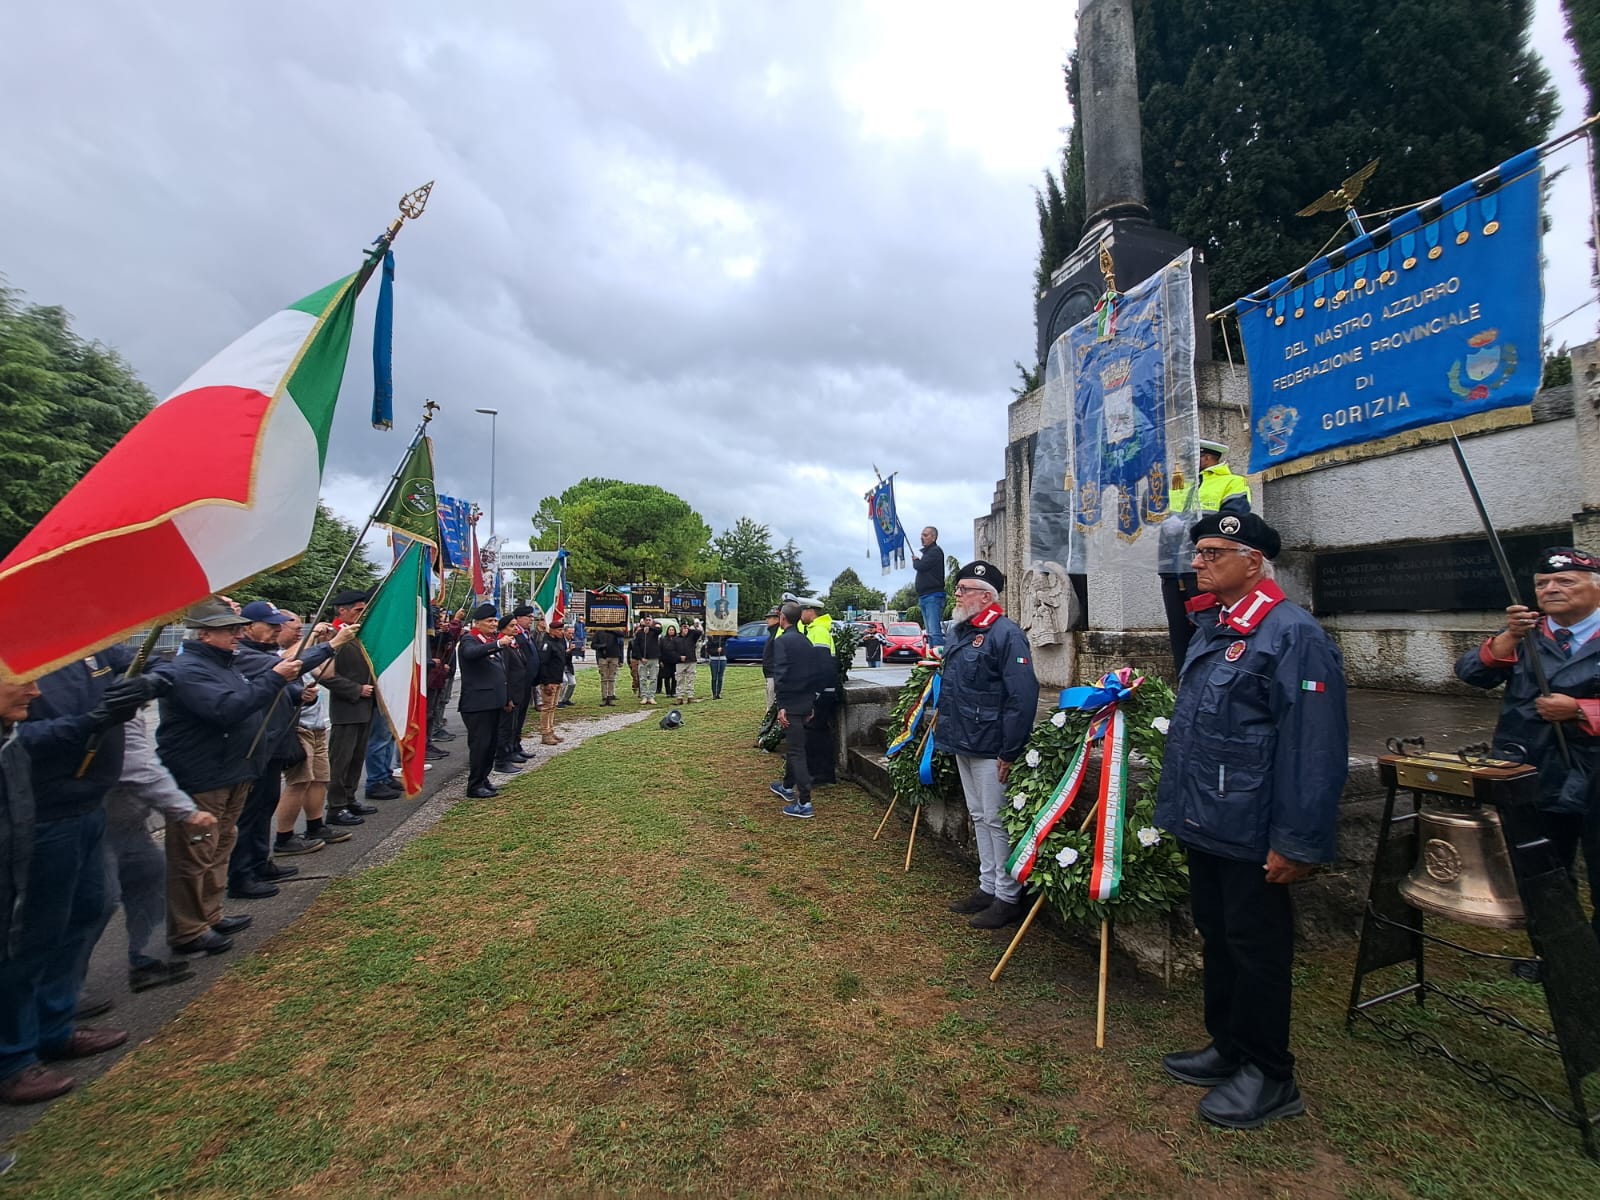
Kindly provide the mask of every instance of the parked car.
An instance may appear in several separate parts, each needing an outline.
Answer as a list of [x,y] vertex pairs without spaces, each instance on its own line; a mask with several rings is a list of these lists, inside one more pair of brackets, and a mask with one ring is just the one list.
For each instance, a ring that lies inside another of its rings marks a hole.
[[745,661],[761,662],[768,635],[765,620],[758,620],[742,624],[734,635],[726,642],[726,656],[730,663]]
[[883,657],[885,662],[916,662],[925,656],[928,646],[926,635],[922,627],[914,622],[891,622],[883,627],[884,636],[888,639],[888,645],[884,646]]

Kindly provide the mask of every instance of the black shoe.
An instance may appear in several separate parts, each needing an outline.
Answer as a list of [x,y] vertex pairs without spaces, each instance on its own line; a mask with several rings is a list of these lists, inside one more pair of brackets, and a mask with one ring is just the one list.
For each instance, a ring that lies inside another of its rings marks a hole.
[[474,798],[478,799],[487,798],[491,798],[498,795],[498,790],[486,786],[480,786],[468,790],[466,794],[468,798]]
[[509,756],[509,760],[518,763],[524,763],[532,760],[533,756],[525,751],[519,749]]
[[994,903],[995,897],[990,893],[984,891],[980,888],[976,890],[967,897],[948,906],[948,912],[969,915],[980,913],[988,908]]
[[1026,911],[1026,906],[1020,902],[1008,902],[995,899],[993,903],[969,921],[970,927],[978,929],[998,929],[1020,922]]
[[74,1020],[85,1020],[102,1015],[112,1010],[115,1002],[109,997],[82,997],[73,1013]]
[[1537,958],[1517,959],[1511,964],[1510,971],[1511,976],[1524,982],[1536,984],[1541,983],[1543,979],[1543,961]]
[[441,727],[431,735],[430,740],[437,742],[444,742],[456,740],[456,735],[445,728]]
[[1168,1054],[1162,1058],[1163,1069],[1173,1078],[1190,1085],[1211,1088],[1217,1087],[1227,1082],[1242,1065],[1242,1061],[1223,1054],[1212,1044],[1201,1050]]
[[[367,789],[364,794],[367,800],[389,800],[396,799],[403,795],[403,791],[393,785]],[[376,812],[376,808],[362,806],[359,801],[354,801],[348,806],[359,812],[363,810],[370,812]]]
[[509,775],[518,774],[524,769],[519,763],[515,762],[503,760],[495,763],[493,770],[496,773]]
[[179,983],[193,977],[194,972],[188,963],[178,960],[159,962],[130,969],[129,976],[130,991],[137,992],[160,986]]
[[298,867],[280,865],[270,860],[267,864],[257,869],[256,878],[263,882],[272,883],[297,876],[300,872]]
[[425,755],[425,761],[436,761],[450,756],[450,752],[430,743],[426,746]]
[[355,826],[364,824],[364,818],[347,809],[340,808],[329,812],[325,818],[325,825],[334,827],[343,826]]
[[240,914],[224,917],[211,926],[216,933],[226,936],[233,934],[249,927],[253,921],[253,916]]
[[558,707],[568,707],[573,706],[574,702],[570,700],[566,700],[558,702]]
[[350,840],[353,834],[347,829],[343,829],[324,820],[316,829],[314,833],[308,828],[306,839],[323,842],[330,845]]
[[[345,811],[360,816],[370,815],[379,811],[378,806],[366,804],[358,800],[352,800],[346,804]],[[394,798],[391,796],[384,796],[380,798]],[[393,794],[397,796],[401,793],[397,792]]]
[[1254,1063],[1245,1063],[1223,1084],[1214,1088],[1200,1101],[1199,1112],[1203,1118],[1217,1125],[1235,1129],[1255,1129],[1273,1120],[1300,1115],[1306,1110],[1294,1079],[1280,1080],[1268,1079]]
[[274,884],[254,880],[246,879],[230,885],[227,889],[227,896],[236,899],[256,899],[269,898],[280,893],[280,889]]
[[188,941],[175,944],[171,947],[174,953],[183,954],[193,954],[204,953],[210,955],[223,953],[232,947],[232,939],[208,929],[204,934]]

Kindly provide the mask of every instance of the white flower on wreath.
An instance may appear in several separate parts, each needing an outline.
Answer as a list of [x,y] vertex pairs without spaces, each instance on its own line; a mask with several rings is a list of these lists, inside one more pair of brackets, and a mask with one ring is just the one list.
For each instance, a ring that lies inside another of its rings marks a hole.
[[1080,856],[1078,850],[1070,846],[1061,849],[1056,856],[1056,861],[1061,868],[1068,868],[1077,862]]
[[1012,806],[1014,810],[1019,811],[1023,810],[1026,803],[1025,796],[1019,794],[1014,797],[1012,801]]
[[1155,729],[1164,736],[1168,734],[1170,727],[1170,721],[1167,717],[1158,716],[1151,720],[1151,727]]
[[1041,759],[1041,755],[1037,749],[1029,749],[1026,754],[1024,760],[1027,766],[1031,768],[1036,768],[1040,765]]
[[1140,845],[1149,848],[1161,842],[1161,833],[1154,827],[1146,826],[1138,830],[1136,835]]
[[1067,718],[1066,710],[1058,710],[1050,719],[1052,725],[1059,729],[1064,728]]

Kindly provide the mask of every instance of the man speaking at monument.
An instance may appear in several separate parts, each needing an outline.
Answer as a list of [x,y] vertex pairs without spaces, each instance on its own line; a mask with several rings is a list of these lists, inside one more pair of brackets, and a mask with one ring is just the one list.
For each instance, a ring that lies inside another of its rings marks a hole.
[[1006,579],[998,568],[982,560],[961,567],[955,588],[952,643],[946,647],[934,737],[936,748],[954,755],[974,831],[980,865],[979,886],[968,898],[951,906],[953,912],[974,914],[969,924],[982,929],[1001,928],[1022,918],[1021,887],[1005,869],[1011,851],[1002,812],[1010,766],[1025,749],[1035,721],[1039,690],[1026,633],[1005,615],[998,599]]
[[1344,680],[1340,652],[1308,612],[1287,601],[1271,576],[1270,562],[1280,550],[1280,536],[1256,514],[1223,512],[1205,515],[1191,530],[1198,583],[1202,593],[1168,736],[1155,814],[1156,824],[1172,832],[1188,854],[1193,918],[1203,941],[1204,1017],[1213,1042],[1201,1050],[1166,1055],[1162,1066],[1181,1082],[1211,1088],[1198,1107],[1205,1120],[1246,1130],[1304,1111],[1289,1047],[1294,919],[1289,887],[1335,856],[1340,795],[1346,778],[1348,743]]
[[[1538,768],[1543,829],[1570,872],[1579,844],[1583,847],[1592,904],[1600,893],[1600,636],[1600,558],[1568,546],[1544,550],[1535,566],[1534,587],[1538,610],[1514,604],[1507,609],[1507,627],[1458,660],[1454,672],[1465,683],[1484,688],[1507,685],[1494,737],[1495,747],[1513,743],[1526,749],[1526,761]],[[1543,695],[1530,659],[1536,655],[1541,660],[1551,695]],[[1563,756],[1554,730],[1564,731],[1568,758]],[[1600,915],[1593,919],[1600,936]]]

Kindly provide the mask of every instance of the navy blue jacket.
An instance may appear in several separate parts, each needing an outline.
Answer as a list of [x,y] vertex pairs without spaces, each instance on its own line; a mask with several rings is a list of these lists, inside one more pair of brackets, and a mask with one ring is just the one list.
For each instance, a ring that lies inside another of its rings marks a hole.
[[926,594],[941,593],[946,589],[947,573],[946,558],[942,550],[935,541],[920,551],[915,566],[914,588],[919,597]]
[[469,630],[462,638],[457,651],[459,664],[460,690],[458,710],[464,712],[504,710],[509,698],[506,669],[497,637],[486,643]]
[[119,723],[102,731],[95,759],[82,779],[75,778],[99,724],[86,715],[98,705],[107,686],[125,672],[135,656],[126,647],[116,646],[62,668],[38,680],[41,695],[32,702],[27,720],[20,724],[18,735],[30,758],[37,820],[43,822],[80,816],[98,807],[120,776],[123,756],[123,731]]
[[955,626],[952,642],[946,646],[934,742],[937,750],[1011,762],[1021,755],[1031,734],[1037,714],[1039,687],[1026,634],[1013,620],[989,610]]
[[816,669],[817,660],[813,652],[813,645],[797,626],[791,626],[772,639],[774,692],[776,702],[782,710],[797,712],[810,712],[818,691],[817,681],[819,673]]
[[1583,813],[1589,809],[1592,782],[1600,772],[1600,739],[1585,732],[1582,723],[1568,720],[1562,727],[1572,759],[1571,769],[1563,760],[1551,724],[1538,716],[1534,703],[1540,694],[1536,679],[1528,663],[1528,653],[1537,653],[1542,660],[1552,692],[1584,700],[1600,697],[1600,635],[1573,649],[1571,659],[1564,655],[1548,635],[1543,621],[1536,636],[1524,640],[1515,666],[1484,662],[1485,647],[1476,648],[1463,655],[1455,665],[1455,673],[1463,682],[1486,689],[1503,684],[1507,685],[1493,745],[1519,744],[1526,750],[1526,761],[1539,769],[1540,808],[1556,812]]
[[1348,737],[1344,673],[1338,648],[1307,611],[1283,600],[1258,617],[1251,606],[1255,595],[1282,596],[1272,581],[1263,581],[1260,591],[1234,605],[1236,624],[1220,624],[1218,605],[1194,613],[1196,628],[1182,671],[1175,709],[1167,736],[1154,820],[1185,844],[1228,859],[1264,863],[1269,849],[1297,863],[1326,863],[1335,859],[1340,798],[1348,770]]
[[[302,706],[301,693],[297,691],[270,706],[265,716],[270,726],[262,736],[255,760],[264,772],[274,769],[274,760],[280,762],[290,757],[292,744],[298,742],[298,721]],[[241,673],[250,679],[269,671],[282,661],[276,645],[240,640],[234,661]],[[336,654],[328,644],[308,648],[300,657],[306,674],[312,672]]]
[[[173,689],[161,699],[157,743],[159,756],[181,788],[191,794],[231,787],[259,776],[273,747],[269,736],[262,736],[254,758],[247,754],[276,695],[286,688],[300,689],[299,676],[284,678],[270,671],[281,659],[245,648],[237,654],[195,640],[186,642],[180,655],[157,669],[173,681]],[[305,661],[319,663],[330,657],[327,646],[308,651]],[[280,711],[294,715],[299,709],[292,696],[278,703]]]

